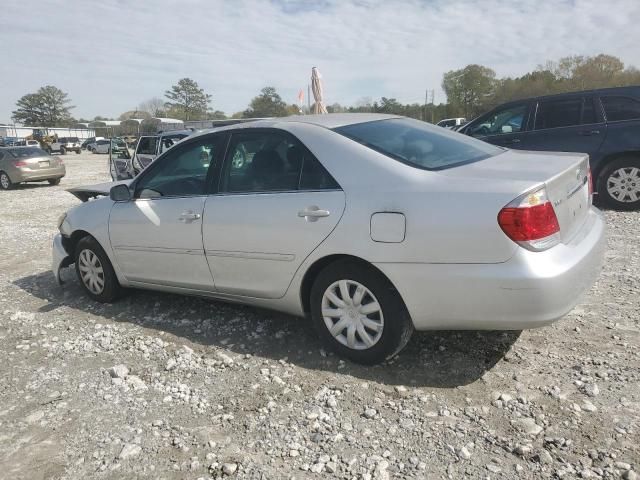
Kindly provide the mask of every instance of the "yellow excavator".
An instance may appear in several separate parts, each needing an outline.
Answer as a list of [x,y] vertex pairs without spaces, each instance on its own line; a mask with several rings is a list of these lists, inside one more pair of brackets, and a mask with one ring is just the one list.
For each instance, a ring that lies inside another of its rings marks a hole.
[[26,137],[25,140],[35,140],[39,142],[42,149],[46,151],[50,151],[50,145],[57,140],[57,136],[49,134],[48,129],[44,128],[32,129],[32,134]]

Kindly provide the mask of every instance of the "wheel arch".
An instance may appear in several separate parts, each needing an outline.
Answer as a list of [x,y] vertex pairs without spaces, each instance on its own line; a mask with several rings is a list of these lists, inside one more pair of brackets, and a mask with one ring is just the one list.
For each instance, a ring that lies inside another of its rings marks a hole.
[[[387,275],[372,263],[360,257],[347,254],[332,254],[318,259],[307,269],[301,282],[299,294],[304,313],[307,314],[311,311],[310,304],[311,289],[315,280],[320,272],[326,267],[331,264],[342,261],[351,261],[362,265],[372,269],[379,273],[389,284],[395,290],[397,290]],[[398,294],[403,304],[405,303],[399,291]]]
[[625,151],[612,153],[603,157],[598,163],[598,164],[592,173],[593,175],[594,182],[597,182],[601,173],[610,163],[615,161],[619,159],[628,157],[633,158],[640,160],[640,150],[629,150]]

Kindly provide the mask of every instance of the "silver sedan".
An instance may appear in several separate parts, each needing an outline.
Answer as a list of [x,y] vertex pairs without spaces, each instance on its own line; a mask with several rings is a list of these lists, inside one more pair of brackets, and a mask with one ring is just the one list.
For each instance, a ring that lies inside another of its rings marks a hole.
[[8,190],[21,183],[47,181],[52,185],[58,185],[66,173],[65,166],[60,158],[52,156],[40,148],[28,146],[29,147],[10,147],[4,148],[0,147],[0,189]]
[[565,315],[591,286],[601,270],[605,242],[603,216],[593,207],[588,157],[583,154],[510,151],[418,121],[395,116],[366,114],[340,114],[283,118],[230,126],[190,137],[164,154],[132,181],[76,189],[72,192],[82,200],[104,196],[71,209],[61,218],[53,246],[53,270],[59,281],[61,268],[73,264],[86,293],[97,301],[112,302],[126,286],[203,296],[275,309],[299,316],[310,315],[323,341],[343,356],[362,363],[376,363],[394,355],[406,345],[414,329],[522,329],[545,325]]

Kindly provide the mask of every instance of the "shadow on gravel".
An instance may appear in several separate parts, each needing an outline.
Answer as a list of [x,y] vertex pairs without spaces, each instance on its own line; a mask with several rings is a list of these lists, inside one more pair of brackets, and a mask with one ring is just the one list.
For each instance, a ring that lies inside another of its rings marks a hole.
[[[24,277],[12,283],[31,295],[49,302],[38,308],[39,313],[54,312],[62,306],[117,322],[126,322],[169,333],[203,346],[200,353],[207,354],[207,347],[211,345],[227,349],[238,354],[248,354],[277,361],[284,358],[297,366],[311,370],[330,373],[337,372],[363,380],[395,385],[408,385],[422,387],[447,388],[469,384],[477,380],[506,354],[519,336],[520,332],[443,331],[416,333],[400,356],[386,364],[368,367],[342,361],[334,355],[324,352],[309,321],[270,311],[201,298],[134,290],[114,304],[99,304],[87,298],[71,270],[62,273],[66,282],[63,287],[57,286],[50,271]],[[86,322],[88,316],[72,314],[67,322]],[[323,382],[322,373],[317,382]]]

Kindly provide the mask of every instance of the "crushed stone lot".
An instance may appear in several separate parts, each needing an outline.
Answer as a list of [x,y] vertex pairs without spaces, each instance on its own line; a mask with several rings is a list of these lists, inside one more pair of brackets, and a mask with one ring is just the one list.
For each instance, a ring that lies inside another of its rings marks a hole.
[[60,185],[30,184],[0,194],[0,479],[173,479],[228,478],[266,479],[311,478],[378,479],[403,478],[640,478],[640,460],[640,212],[605,212],[609,231],[605,268],[596,285],[571,313],[551,326],[524,332],[438,332],[417,334],[398,358],[387,364],[368,368],[343,361],[322,349],[308,321],[272,312],[196,298],[134,290],[112,306],[95,303],[84,295],[71,269],[62,273],[67,284],[57,287],[50,270],[51,244],[59,215],[78,202],[65,188],[107,181],[107,155],[64,155],[68,173]]

